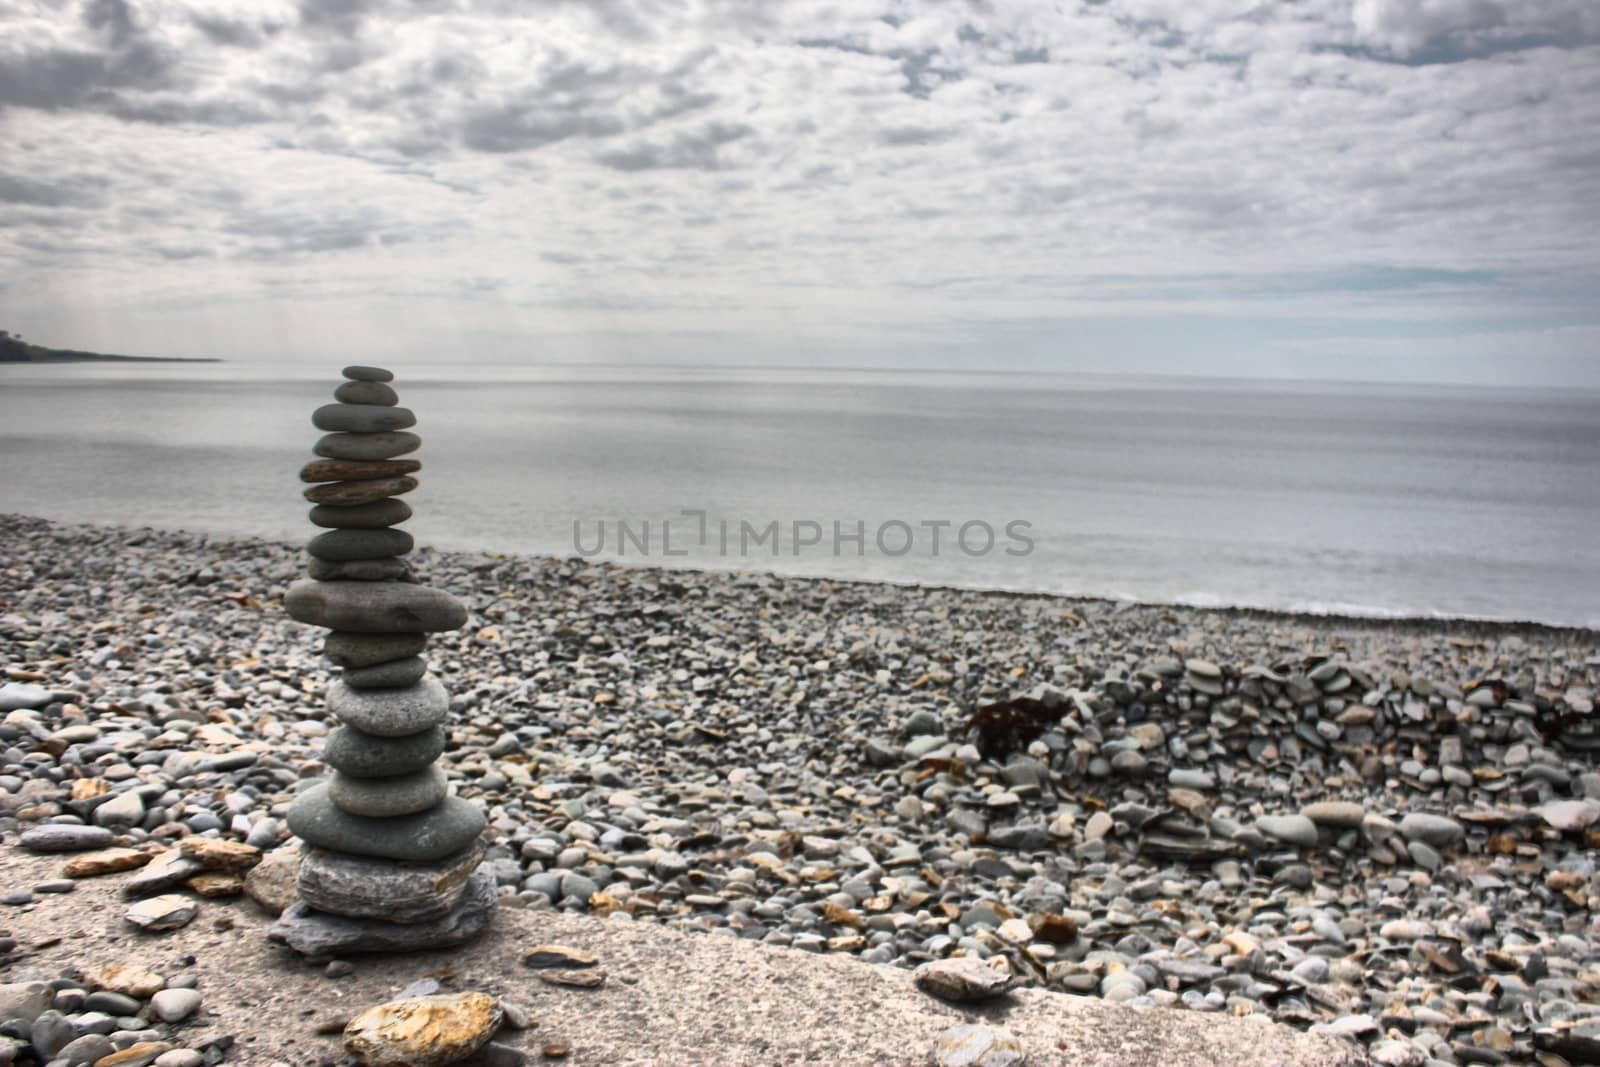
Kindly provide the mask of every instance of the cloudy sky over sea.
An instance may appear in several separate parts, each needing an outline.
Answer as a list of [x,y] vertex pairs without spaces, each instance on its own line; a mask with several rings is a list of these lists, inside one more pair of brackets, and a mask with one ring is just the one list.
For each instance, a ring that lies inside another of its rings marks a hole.
[[251,0],[0,0],[0,324],[42,344],[141,354],[299,360],[328,357],[966,367],[1600,385],[1600,5],[1591,0],[1216,0],[767,2],[628,0]]

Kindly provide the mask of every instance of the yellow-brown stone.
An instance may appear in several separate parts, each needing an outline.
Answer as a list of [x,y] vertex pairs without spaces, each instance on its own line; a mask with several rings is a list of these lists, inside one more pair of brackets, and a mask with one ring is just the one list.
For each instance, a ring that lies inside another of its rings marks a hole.
[[374,1007],[352,1019],[344,1030],[344,1049],[368,1067],[442,1067],[467,1057],[488,1042],[502,1021],[503,1012],[497,998],[478,991],[456,994],[424,996],[396,1000]]
[[175,1046],[167,1042],[156,1041],[152,1042],[140,1042],[94,1061],[94,1067],[130,1067],[149,1064],[162,1054],[172,1050]]
[[163,976],[136,965],[108,964],[90,971],[85,975],[90,988],[107,990],[140,999],[147,999],[165,987],[166,981]]
[[232,872],[208,871],[189,878],[184,885],[204,898],[221,898],[237,896],[244,892],[245,884],[244,875]]
[[184,838],[179,847],[182,854],[198,861],[209,870],[216,871],[242,872],[252,867],[261,860],[261,851],[254,846],[238,842],[195,836]]
[[86,778],[74,780],[71,785],[70,792],[71,799],[75,801],[87,800],[106,794],[109,790],[109,784],[104,778]]
[[129,848],[114,847],[74,856],[66,862],[62,869],[63,876],[73,878],[87,878],[122,872],[139,868],[149,863],[152,857],[151,853]]

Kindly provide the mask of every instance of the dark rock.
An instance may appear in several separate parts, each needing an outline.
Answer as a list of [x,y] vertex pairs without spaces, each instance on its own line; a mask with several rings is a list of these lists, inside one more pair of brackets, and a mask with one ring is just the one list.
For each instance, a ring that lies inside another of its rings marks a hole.
[[426,676],[410,686],[393,689],[357,689],[337,681],[328,689],[327,708],[343,722],[365,733],[386,737],[400,737],[418,733],[443,723],[449,713],[450,697],[443,685],[434,677]]
[[315,911],[302,901],[290,906],[268,932],[268,938],[306,955],[330,956],[369,952],[412,951],[461,945],[475,936],[490,922],[497,902],[497,884],[491,868],[481,865],[468,881],[467,888],[454,908],[445,917],[420,923],[400,923],[333,915]]
[[324,504],[313,507],[309,514],[311,522],[320,527],[336,529],[368,529],[388,527],[408,520],[413,514],[411,507],[405,501],[392,497],[363,504],[342,506]]
[[454,630],[465,624],[468,612],[461,602],[445,591],[425,586],[384,582],[302,580],[293,583],[284,599],[285,606],[292,618],[304,623],[339,630],[379,633],[412,633]]
[[360,633],[345,631],[336,631],[328,634],[324,642],[323,654],[336,665],[346,669],[367,667],[417,656],[426,647],[427,637],[420,633]]
[[355,689],[388,689],[408,687],[419,681],[427,673],[427,661],[417,655],[409,658],[394,660],[363,668],[348,668],[343,671],[340,679],[345,685]]
[[414,539],[407,531],[389,528],[375,529],[345,529],[331,530],[312,539],[307,546],[308,553],[318,559],[333,562],[382,559],[404,555],[414,547]]
[[350,433],[334,433],[325,435],[315,444],[313,451],[317,455],[329,458],[370,461],[390,458],[409,453],[420,447],[421,440],[418,435],[408,432],[391,432],[372,434]]
[[415,414],[408,409],[396,406],[333,403],[320,407],[312,414],[312,423],[317,428],[326,431],[364,433],[374,433],[404,430],[416,424]]
[[430,765],[444,750],[448,738],[442,726],[407,736],[390,738],[364,734],[352,727],[342,726],[331,731],[324,744],[322,760],[343,774],[359,778],[406,774]]
[[465,849],[483,831],[485,815],[473,804],[459,797],[450,797],[431,810],[419,814],[389,818],[370,818],[343,813],[331,800],[326,782],[307,790],[294,801],[286,818],[291,831],[312,846],[353,854],[414,862],[431,862]]

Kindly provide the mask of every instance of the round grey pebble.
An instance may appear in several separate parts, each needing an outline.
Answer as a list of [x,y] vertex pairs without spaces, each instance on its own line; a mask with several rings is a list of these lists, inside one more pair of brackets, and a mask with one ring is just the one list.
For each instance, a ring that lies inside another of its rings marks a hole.
[[411,774],[393,777],[367,778],[353,778],[335,774],[329,784],[329,796],[342,811],[355,815],[378,818],[408,815],[428,810],[444,799],[447,791],[446,775],[440,767],[433,766]]
[[395,497],[387,497],[382,499],[362,504],[346,505],[319,504],[311,508],[309,516],[312,523],[321,527],[333,529],[372,529],[389,527],[410,519],[413,513],[409,503]]
[[384,368],[367,365],[350,365],[344,367],[341,372],[342,377],[352,381],[386,383],[394,380],[393,372]]
[[342,383],[335,391],[334,399],[340,403],[385,406],[395,406],[398,402],[398,395],[393,388],[381,381],[363,380]]
[[339,679],[347,686],[357,689],[389,689],[407,687],[419,681],[427,672],[427,660],[415,656],[361,668],[346,668]]
[[385,559],[406,554],[415,546],[413,536],[405,531],[391,528],[372,529],[335,529],[317,536],[308,543],[307,550],[313,557],[330,562],[343,562],[359,560]]
[[412,685],[403,688],[374,690],[353,688],[340,681],[329,688],[327,708],[344,723],[366,733],[386,737],[408,736],[431,728],[443,723],[449,712],[449,693],[436,678],[425,676]]
[[324,642],[323,655],[342,668],[362,668],[415,656],[426,648],[427,635],[419,633],[362,633],[336,631],[328,634]]
[[447,735],[442,726],[407,736],[390,738],[367,734],[348,726],[341,726],[330,732],[324,744],[322,755],[323,761],[341,773],[356,778],[378,778],[411,773],[429,765],[441,755],[447,742]]
[[368,461],[387,459],[413,452],[421,446],[421,438],[414,433],[403,431],[381,433],[332,433],[324,435],[313,447],[314,453],[325,458]]
[[321,406],[312,414],[312,424],[323,431],[358,433],[379,433],[405,430],[416,423],[415,414],[407,408],[394,406],[344,404],[337,403]]
[[290,829],[308,844],[333,851],[413,862],[429,862],[464,850],[482,831],[487,820],[478,806],[459,797],[449,797],[426,813],[388,818],[370,818],[348,814],[333,804],[326,782],[310,789],[296,798],[286,818]]

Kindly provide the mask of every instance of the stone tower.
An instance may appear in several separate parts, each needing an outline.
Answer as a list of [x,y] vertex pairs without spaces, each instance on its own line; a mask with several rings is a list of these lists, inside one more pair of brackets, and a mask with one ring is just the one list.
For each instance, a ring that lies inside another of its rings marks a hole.
[[318,458],[300,471],[313,524],[327,529],[308,543],[310,579],[294,582],[284,600],[292,619],[329,629],[323,654],[342,671],[328,692],[327,708],[341,723],[328,735],[322,755],[333,775],[296,797],[286,822],[306,847],[298,877],[298,901],[285,912],[268,936],[306,954],[420,949],[460,944],[480,931],[493,914],[497,890],[492,871],[482,864],[484,815],[474,804],[450,794],[443,771],[434,764],[445,748],[449,695],[422,657],[429,633],[459,629],[468,618],[464,605],[449,593],[420,584],[406,556],[414,545],[410,534],[395,528],[413,513],[400,496],[415,488],[420,462],[405,458],[420,446],[413,413],[399,405],[391,371],[351,365],[331,404],[316,409],[311,422],[326,434],[314,445]]

